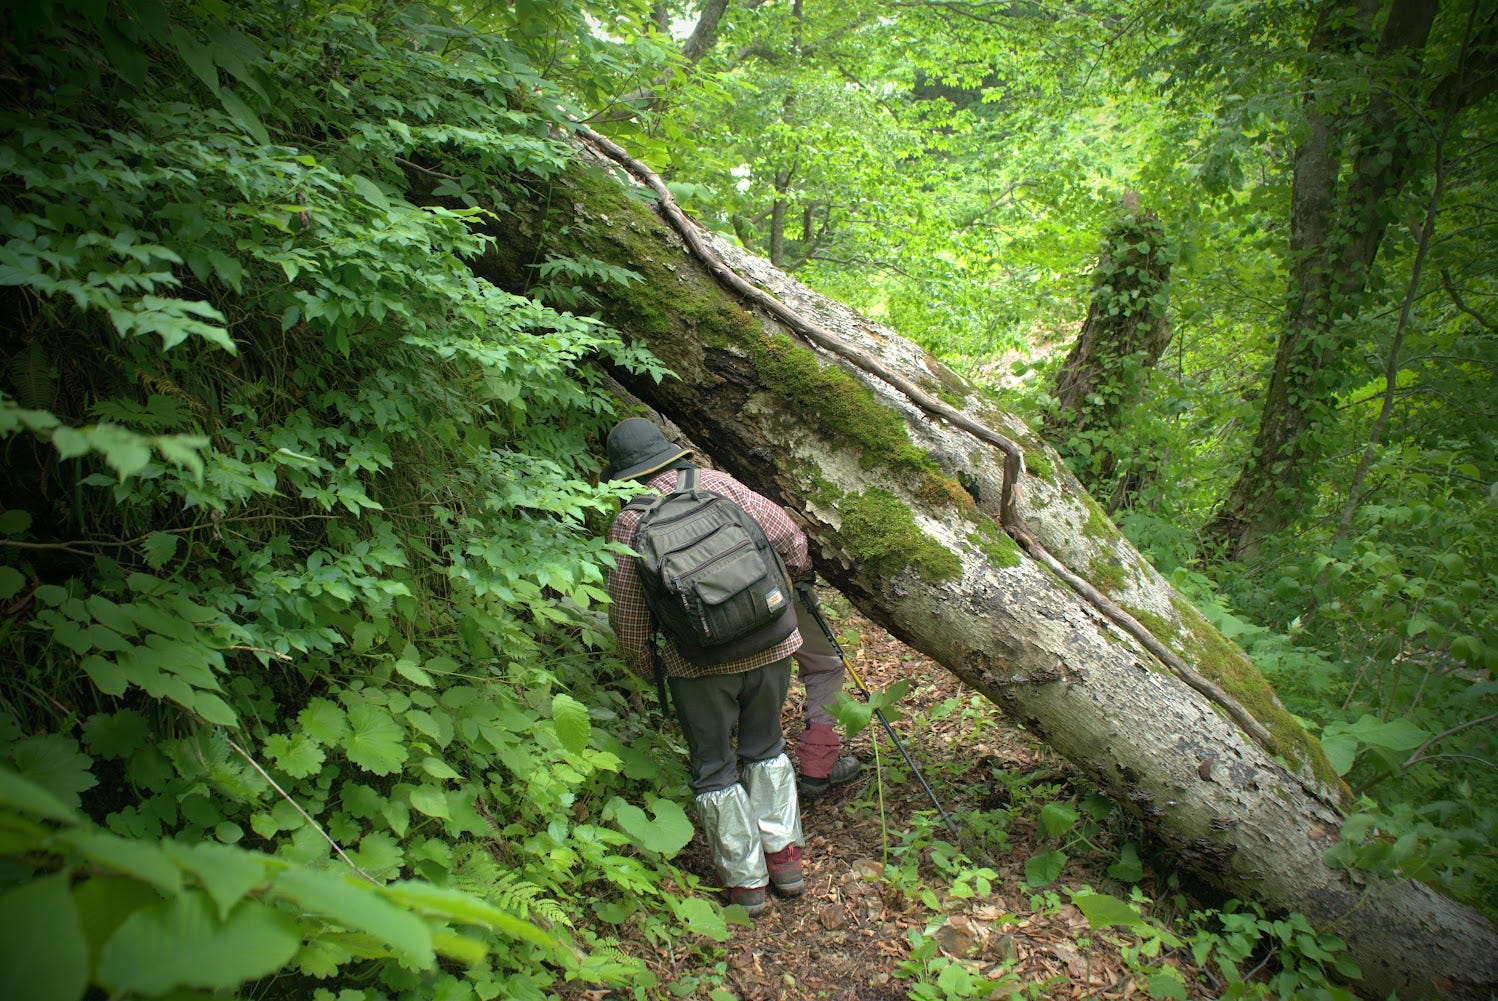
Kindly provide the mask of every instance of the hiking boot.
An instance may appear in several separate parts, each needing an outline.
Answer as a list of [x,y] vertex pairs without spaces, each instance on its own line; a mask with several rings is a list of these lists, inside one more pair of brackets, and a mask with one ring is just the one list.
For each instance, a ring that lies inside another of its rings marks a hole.
[[725,890],[729,904],[742,906],[750,918],[755,918],[765,910],[767,903],[767,886],[757,887],[730,887]]
[[862,763],[854,754],[841,755],[835,760],[827,777],[798,776],[799,793],[803,799],[812,799],[825,793],[833,786],[845,783],[858,776],[862,770]]
[[766,854],[766,862],[771,884],[776,892],[783,896],[792,897],[802,895],[804,885],[801,848],[793,844],[777,852]]

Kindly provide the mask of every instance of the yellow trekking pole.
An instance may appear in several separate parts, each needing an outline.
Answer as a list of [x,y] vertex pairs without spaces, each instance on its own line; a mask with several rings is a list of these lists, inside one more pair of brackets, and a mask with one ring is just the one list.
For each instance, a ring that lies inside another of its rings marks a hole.
[[[843,650],[822,612],[814,589],[815,581],[814,577],[795,583],[804,605],[809,610],[841,661],[866,703],[872,703],[872,696],[850,660]],[[881,709],[876,706],[872,709],[894,745],[922,788],[935,806],[947,828],[955,838],[961,836],[955,821],[946,811]]]

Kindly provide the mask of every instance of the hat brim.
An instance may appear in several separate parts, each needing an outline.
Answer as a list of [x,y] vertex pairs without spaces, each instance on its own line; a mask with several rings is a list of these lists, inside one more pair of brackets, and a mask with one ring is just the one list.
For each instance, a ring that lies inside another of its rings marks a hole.
[[629,480],[655,473],[692,454],[691,449],[682,449],[655,456],[619,471],[607,470],[604,477],[609,480]]

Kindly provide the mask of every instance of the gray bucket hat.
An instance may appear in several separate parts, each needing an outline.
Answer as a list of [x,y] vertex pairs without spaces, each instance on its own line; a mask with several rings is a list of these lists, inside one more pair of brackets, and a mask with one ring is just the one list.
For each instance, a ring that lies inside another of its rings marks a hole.
[[670,442],[655,424],[645,418],[629,418],[616,425],[606,438],[609,463],[603,475],[606,480],[624,480],[631,479],[661,470],[681,458],[692,454],[690,449],[684,449]]

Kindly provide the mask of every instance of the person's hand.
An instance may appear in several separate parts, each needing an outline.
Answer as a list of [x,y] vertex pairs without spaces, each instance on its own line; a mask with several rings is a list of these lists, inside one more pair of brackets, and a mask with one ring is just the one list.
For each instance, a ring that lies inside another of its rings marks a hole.
[[815,605],[817,601],[816,588],[816,575],[814,570],[803,577],[792,579],[793,587],[803,603],[809,607]]

